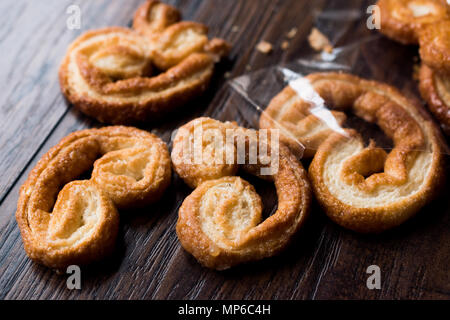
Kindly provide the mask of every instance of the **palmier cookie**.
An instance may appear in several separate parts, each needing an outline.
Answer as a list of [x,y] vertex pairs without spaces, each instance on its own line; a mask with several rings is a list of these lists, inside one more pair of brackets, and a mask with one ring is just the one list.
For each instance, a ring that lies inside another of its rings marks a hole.
[[377,4],[380,9],[381,28],[380,32],[391,38],[404,44],[419,44],[419,32],[425,27],[436,22],[449,19],[448,5],[446,4],[446,0],[379,0]]
[[[271,180],[275,183],[278,199],[277,211],[265,221],[261,221],[262,204],[259,196],[251,185],[240,177],[234,175],[237,169],[238,164],[230,164],[230,167],[220,167],[213,164],[202,163],[197,169],[195,165],[183,166],[181,161],[179,144],[184,143],[182,137],[191,140],[190,134],[193,123],[188,123],[179,130],[174,140],[172,158],[175,169],[187,183],[197,187],[184,201],[179,210],[179,216],[176,228],[178,237],[183,247],[197,259],[204,266],[219,270],[223,270],[241,263],[273,256],[285,247],[302,224],[310,208],[311,192],[305,170],[286,146],[280,144],[277,156],[278,168],[263,178]],[[204,137],[208,141],[209,131],[216,127],[219,134],[226,127],[234,131],[236,141],[245,140],[249,149],[253,139],[261,139],[257,131],[240,128],[231,123],[224,123],[207,118],[193,120],[204,124],[208,129],[203,131]],[[255,164],[249,164],[249,158],[243,168],[253,174],[259,175],[263,162],[259,156]],[[216,152],[207,141],[200,152],[204,155]],[[269,158],[273,159],[272,143],[267,143]],[[193,153],[196,148],[192,147],[184,152]],[[227,145],[227,151],[237,146]],[[210,155],[208,159],[213,159],[216,155]],[[201,170],[207,173],[201,175]]]
[[62,90],[67,99],[84,113],[102,122],[121,124],[151,121],[172,109],[183,104],[202,93],[206,88],[212,75],[215,62],[228,53],[230,46],[224,40],[218,39],[208,40],[206,26],[192,22],[178,22],[180,15],[176,9],[155,1],[148,1],[137,11],[134,21],[135,30],[118,27],[112,27],[86,32],[74,41],[69,48],[59,70],[59,77]]
[[385,84],[366,80],[345,73],[316,73],[306,77],[316,91],[325,101],[328,106],[342,110],[352,111],[358,116],[369,122],[377,124],[393,142],[394,146],[389,153],[375,146],[373,141],[366,148],[362,138],[355,130],[346,129],[342,132],[333,132],[320,144],[309,168],[309,174],[316,197],[330,218],[342,226],[360,232],[379,232],[397,226],[412,216],[431,199],[440,189],[444,175],[443,154],[445,145],[438,129],[420,105],[405,97],[394,88]]
[[[313,84],[307,78],[301,78],[287,86],[271,100],[268,106],[261,115],[259,125],[261,129],[278,128],[280,131],[280,139],[285,144],[300,158],[309,158],[313,157],[320,144],[335,130],[339,130],[346,118],[345,113],[338,111],[329,111],[325,105],[323,100],[314,90]],[[347,96],[343,95],[338,98],[345,100]]]
[[422,63],[419,74],[420,81],[419,86],[420,91],[423,98],[427,103],[429,108],[441,124],[442,128],[447,135],[450,136],[450,75],[449,75],[435,71],[426,65]]
[[[74,132],[63,139],[43,156],[29,175],[27,180],[21,188],[17,208],[16,219],[20,228],[25,250],[30,258],[51,268],[63,268],[72,264],[86,264],[101,258],[112,251],[118,230],[119,218],[116,208],[128,208],[146,205],[158,200],[170,182],[171,168],[169,154],[165,143],[153,134],[130,127],[115,126],[98,129],[91,129]],[[75,180],[93,167],[90,180]]]

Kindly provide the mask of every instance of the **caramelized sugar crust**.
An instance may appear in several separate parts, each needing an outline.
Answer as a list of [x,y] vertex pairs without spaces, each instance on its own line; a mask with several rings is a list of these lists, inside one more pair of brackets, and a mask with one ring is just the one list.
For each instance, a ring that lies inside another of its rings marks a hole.
[[[188,123],[179,129],[174,141],[172,156],[175,170],[194,190],[183,202],[179,210],[179,215],[176,228],[178,237],[183,247],[197,259],[204,266],[219,270],[226,269],[241,263],[261,259],[275,255],[287,245],[303,223],[310,209],[311,191],[306,172],[287,147],[281,145],[278,152],[278,169],[266,176],[260,177],[273,181],[277,190],[278,204],[276,212],[262,222],[262,201],[250,183],[235,175],[238,167],[258,176],[260,167],[268,163],[258,156],[256,164],[245,164],[239,165],[235,162],[225,165],[216,165],[210,161],[199,164],[185,164],[181,161],[184,141],[192,141],[193,129],[197,122],[203,124],[204,143],[198,144],[193,148],[183,149],[189,155],[198,152],[211,160],[217,150],[212,146],[217,146],[209,137],[215,128],[220,135],[227,128],[234,132],[237,142],[241,137],[248,144],[260,139],[257,131],[241,128],[233,123],[225,123],[208,118],[199,118]],[[234,151],[236,144],[223,145],[223,150]],[[269,149],[268,154],[275,151]]]
[[332,108],[337,122],[341,123],[344,116],[341,111],[353,112],[359,117],[378,126],[393,142],[394,146],[392,150],[386,150],[377,147],[373,141],[366,147],[360,134],[354,130],[340,128],[336,131],[310,113],[311,105],[300,99],[292,88],[288,87],[272,100],[266,112],[261,116],[260,125],[265,128],[281,127],[288,133],[284,136],[289,145],[300,142],[306,146],[306,155],[314,157],[309,169],[309,174],[316,197],[330,218],[342,226],[360,232],[378,232],[397,226],[412,216],[438,192],[442,185],[444,166],[443,154],[447,149],[439,130],[419,104],[405,97],[393,87],[378,82],[365,80],[352,75],[341,73],[318,73],[308,75],[306,78],[319,96],[324,100],[325,105]]
[[419,44],[419,33],[427,26],[440,21],[450,19],[449,8],[445,0],[379,0],[377,4],[380,9],[381,28],[380,32],[391,38],[404,44]]
[[445,73],[450,76],[450,19],[448,20],[444,20],[427,26],[420,32],[419,36],[420,48],[419,52],[423,63],[427,65],[431,68],[441,73]]
[[419,87],[422,97],[428,103],[428,107],[441,124],[441,126],[446,135],[450,136],[450,76],[444,73],[440,73],[430,68],[426,65],[422,64],[420,69],[419,76],[420,82]]
[[[63,139],[43,156],[31,172],[21,188],[16,213],[16,219],[20,228],[25,250],[30,258],[49,267],[56,268],[63,268],[71,264],[86,264],[103,257],[113,250],[119,224],[118,208],[128,208],[147,205],[158,200],[171,181],[171,165],[168,151],[165,143],[153,134],[130,127],[116,126],[97,129],[90,129],[74,132]],[[93,167],[90,180],[75,180]]]

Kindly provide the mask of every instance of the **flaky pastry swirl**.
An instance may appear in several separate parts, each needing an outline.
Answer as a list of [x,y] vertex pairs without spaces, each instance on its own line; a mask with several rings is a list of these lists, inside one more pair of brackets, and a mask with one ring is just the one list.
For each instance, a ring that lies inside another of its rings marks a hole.
[[208,40],[207,27],[199,23],[183,21],[179,23],[180,13],[174,8],[153,0],[149,0],[137,10],[133,24],[134,30],[120,27],[112,27],[85,32],[71,44],[61,65],[59,75],[61,88],[67,99],[84,113],[102,122],[121,124],[151,121],[175,107],[179,106],[203,92],[206,88],[212,75],[215,62],[228,53],[230,45],[223,40],[219,39]]
[[[313,157],[320,144],[333,132],[330,122],[332,122],[338,127],[343,124],[346,118],[345,113],[338,111],[333,111],[329,112],[325,110],[327,114],[327,118],[321,118],[312,111],[312,106],[311,101],[307,101],[299,97],[298,93],[292,86],[286,86],[283,90],[272,99],[269,104],[260,117],[259,125],[261,129],[276,128],[280,129],[280,139],[285,144],[299,157],[308,158]],[[345,101],[345,93],[338,98]],[[310,82],[313,87],[315,82]]]
[[422,96],[427,103],[429,108],[441,124],[442,128],[447,135],[450,136],[450,75],[444,73],[440,73],[430,68],[426,65],[422,64],[419,74],[420,83],[419,88]]
[[[376,147],[373,141],[365,147],[362,137],[354,130],[345,129],[341,132],[329,133],[327,138],[322,140],[310,166],[309,173],[316,197],[330,218],[344,227],[361,232],[379,232],[401,224],[432,199],[439,189],[444,175],[443,156],[445,145],[439,131],[425,111],[416,103],[405,97],[392,87],[378,82],[365,80],[348,74],[338,73],[317,73],[306,76],[316,91],[325,101],[327,106],[343,111],[351,111],[368,122],[376,123],[393,142],[394,148],[388,153],[382,149]],[[297,125],[302,126],[307,116],[297,118]]]
[[[205,181],[220,178],[226,176],[234,176],[239,168],[235,161],[235,148],[234,139],[232,143],[226,143],[226,139],[223,139],[224,143],[216,143],[216,136],[226,137],[226,129],[238,129],[237,124],[230,122],[223,122],[207,117],[200,117],[189,122],[178,129],[173,141],[173,146],[171,156],[174,167],[179,176],[192,188],[196,188],[200,184]],[[198,134],[201,134],[201,144],[195,142],[195,130],[201,130]],[[226,154],[233,154],[233,161],[226,161]],[[201,158],[201,163],[195,160],[196,152]]]
[[447,20],[443,20],[425,27],[419,34],[419,39],[420,47],[419,52],[423,63],[424,63],[433,69],[443,73],[450,75],[450,17]]
[[381,0],[377,3],[381,9],[381,32],[394,39],[407,44],[419,44],[419,51],[421,59],[421,66],[419,74],[420,82],[420,91],[423,98],[428,104],[430,110],[440,122],[447,135],[449,134],[450,115],[448,98],[449,92],[448,80],[450,73],[450,6],[447,0]]
[[[230,164],[228,168],[202,162],[197,169],[195,165],[183,166],[179,157],[181,138],[176,136],[172,153],[174,168],[188,184],[197,187],[184,201],[179,210],[179,216],[176,229],[178,237],[183,247],[197,259],[202,265],[219,270],[223,270],[238,264],[273,256],[285,247],[302,224],[310,208],[311,193],[305,170],[290,151],[282,144],[279,149],[279,165],[277,170],[265,178],[273,181],[277,190],[278,202],[277,212],[262,222],[262,204],[259,196],[250,184],[238,176],[233,176],[239,164]],[[220,133],[225,127],[234,131],[238,140],[242,137],[248,144],[252,138],[258,139],[258,132],[238,127],[233,123],[223,123],[206,117],[195,120],[206,125],[205,136],[208,142],[199,147],[203,154],[214,153],[207,131],[215,127]],[[248,160],[242,167],[249,172],[257,175],[262,165],[261,158],[254,164],[249,164]],[[193,126],[192,122],[179,129],[177,135],[189,135]],[[192,147],[185,152],[195,152]]]
[[[117,126],[77,131],[67,136],[45,154],[30,173],[27,180],[21,188],[17,208],[16,219],[20,228],[25,250],[30,258],[51,268],[62,268],[71,264],[85,264],[103,257],[113,249],[119,225],[119,216],[116,208],[127,208],[146,205],[158,200],[170,182],[171,168],[169,154],[165,143],[153,134],[130,127]],[[93,166],[90,180],[76,180]]]

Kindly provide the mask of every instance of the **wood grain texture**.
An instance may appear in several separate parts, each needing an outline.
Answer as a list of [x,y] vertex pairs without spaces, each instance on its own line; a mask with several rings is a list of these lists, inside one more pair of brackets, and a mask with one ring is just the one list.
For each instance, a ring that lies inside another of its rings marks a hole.
[[[134,11],[142,0],[95,0],[44,0],[40,1],[2,0],[0,6],[3,27],[0,31],[0,43],[2,50],[0,83],[3,89],[0,98],[0,235],[0,299],[411,299],[450,299],[450,281],[448,273],[450,262],[450,198],[443,196],[427,207],[415,218],[396,229],[380,235],[362,236],[343,229],[331,222],[315,204],[310,219],[289,248],[279,256],[220,272],[204,269],[181,248],[175,233],[175,226],[179,205],[191,191],[175,174],[172,179],[172,185],[158,204],[138,211],[121,212],[121,227],[115,254],[106,260],[82,269],[82,290],[66,289],[66,275],[58,275],[51,270],[31,262],[24,253],[20,235],[14,216],[19,189],[29,172],[44,153],[70,132],[100,125],[65,104],[59,89],[57,70],[68,44],[84,30],[110,25],[129,25]],[[234,43],[230,59],[220,64],[209,91],[202,97],[160,123],[147,128],[169,142],[173,130],[190,119],[202,115],[211,115],[217,118],[239,117],[228,108],[237,101],[225,83],[224,73],[229,72],[233,78],[249,71],[292,60],[312,53],[306,39],[316,20],[316,13],[325,8],[338,10],[350,8],[363,13],[373,1],[245,0],[166,0],[181,9],[184,18],[209,24],[211,35],[222,37]],[[376,52],[361,47],[360,54],[368,63],[367,67],[375,78],[389,82],[414,95],[418,95],[414,81],[404,82],[399,74],[411,74],[416,48],[401,46],[383,38],[383,46]],[[344,21],[338,45],[347,43],[368,32],[362,19],[355,21]],[[76,3],[82,8],[82,30],[66,29],[66,7]],[[368,290],[366,286],[366,268],[373,264],[379,265],[382,271],[382,290]],[[272,186],[262,184],[256,188],[269,208],[275,202]],[[261,54],[253,48],[263,39],[274,44],[274,51],[269,55]],[[293,27],[299,28],[287,51],[279,49],[285,35]]]

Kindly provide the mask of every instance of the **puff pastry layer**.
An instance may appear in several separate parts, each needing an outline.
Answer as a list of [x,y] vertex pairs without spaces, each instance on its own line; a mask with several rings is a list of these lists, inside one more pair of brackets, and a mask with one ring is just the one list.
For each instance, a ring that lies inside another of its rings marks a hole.
[[305,155],[314,157],[309,169],[309,173],[316,196],[330,218],[344,227],[361,232],[379,232],[401,224],[415,213],[437,193],[443,181],[443,154],[446,149],[439,131],[425,111],[416,103],[406,98],[394,88],[378,82],[365,80],[345,73],[315,73],[305,77],[309,85],[328,107],[339,111],[334,114],[336,123],[341,123],[346,116],[341,111],[350,111],[369,122],[377,124],[394,143],[394,148],[388,153],[371,142],[369,146],[365,146],[362,138],[356,131],[342,128],[335,130],[308,110],[317,106],[306,102],[289,86],[273,99],[266,112],[261,115],[260,126],[265,128],[282,127],[287,133],[285,137],[289,146],[299,142],[306,146]]
[[427,26],[419,33],[420,55],[423,63],[436,70],[442,73],[446,73],[450,74],[450,17],[448,20],[444,20]]
[[[67,136],[45,154],[30,173],[27,180],[21,188],[17,208],[16,219],[20,228],[25,250],[30,258],[49,267],[62,268],[72,264],[85,264],[104,257],[113,249],[119,225],[119,216],[116,208],[127,208],[146,205],[158,200],[170,182],[171,168],[169,154],[165,143],[153,134],[130,127],[117,126],[78,131]],[[75,180],[93,167],[90,180]]]
[[[184,201],[180,208],[176,231],[182,246],[203,265],[220,271],[241,263],[273,256],[285,247],[302,224],[310,208],[311,192],[306,172],[286,146],[280,145],[278,170],[264,177],[274,182],[277,191],[278,201],[277,211],[263,222],[261,217],[262,207],[261,199],[252,186],[240,177],[234,176],[238,164],[231,163],[228,167],[220,167],[208,162],[200,164],[197,169],[195,165],[183,166],[180,162],[179,145],[182,141],[180,137],[191,132],[193,123],[187,123],[185,133],[180,130],[175,138],[172,156],[175,169],[188,184],[197,187]],[[225,126],[235,132],[236,142],[241,138],[250,143],[253,138],[258,139],[258,132],[237,127],[234,123],[224,123],[207,118],[199,118],[198,122],[203,122],[208,129],[203,134],[208,137],[207,131],[216,128],[221,132]],[[241,166],[247,171],[257,175],[263,163],[259,157],[256,164],[251,164],[247,161]],[[210,142],[200,146],[198,150],[204,154],[214,152]],[[189,148],[186,153],[195,152],[195,148]],[[231,149],[236,146],[226,146]]]
[[[234,140],[230,143],[226,143],[226,129],[238,129],[237,124],[230,122],[223,122],[207,117],[200,117],[189,122],[178,129],[173,142],[173,146],[171,156],[175,171],[191,188],[195,188],[202,182],[227,176],[232,176],[236,174],[238,169],[235,159],[235,147]],[[227,154],[233,154],[232,162],[226,159]],[[220,143],[216,143],[216,137],[224,138]],[[202,160],[196,162],[195,156]],[[200,138],[201,135],[201,140],[194,140]]]
[[420,89],[423,99],[427,101],[432,112],[440,122],[447,135],[449,134],[448,95],[448,83],[447,79],[450,72],[450,6],[446,0],[381,0],[377,2],[381,9],[381,19],[382,25],[381,32],[394,39],[406,44],[419,44],[419,51],[422,62],[420,74]]
[[420,83],[419,88],[422,96],[427,103],[429,108],[441,124],[442,128],[447,135],[450,135],[450,75],[439,73],[430,68],[426,65],[422,64],[419,74]]
[[381,27],[380,31],[387,36],[404,44],[419,44],[419,33],[428,25],[444,20],[448,20],[450,17],[447,4],[445,0],[379,0],[377,4],[380,9]]
[[[259,125],[261,129],[275,128],[279,128],[281,141],[288,146],[294,153],[300,157],[308,158],[313,157],[320,144],[336,129],[332,127],[333,123],[338,128],[343,124],[346,118],[345,113],[338,111],[330,111],[321,108],[321,112],[324,116],[320,119],[319,114],[313,111],[314,106],[312,101],[308,101],[300,97],[298,91],[307,90],[314,90],[317,84],[314,75],[305,77],[308,81],[307,88],[301,88],[295,89],[291,86],[287,86],[278,94],[272,99],[268,106],[261,115]],[[344,102],[347,93],[343,91],[339,99]]]
[[61,65],[59,75],[61,88],[67,99],[84,113],[102,122],[122,124],[151,121],[172,109],[185,103],[205,90],[213,73],[214,63],[229,52],[230,45],[222,39],[208,40],[206,26],[192,22],[178,22],[180,15],[176,9],[156,1],[150,0],[145,3],[137,10],[133,24],[134,30],[120,27],[112,27],[87,32],[78,38],[71,44]]
[[444,176],[444,161],[443,156],[445,145],[438,129],[425,111],[416,103],[406,98],[393,87],[378,82],[365,80],[352,75],[335,73],[323,73],[310,76],[311,81],[315,83],[315,88],[329,105],[339,108],[349,108],[357,115],[372,123],[376,123],[393,142],[394,148],[388,153],[382,149],[376,147],[374,141],[365,147],[362,137],[355,131],[346,129],[345,134],[333,133],[320,145],[309,168],[310,177],[317,199],[329,217],[342,226],[360,232],[380,232],[398,225],[407,220],[434,197],[441,188]]

